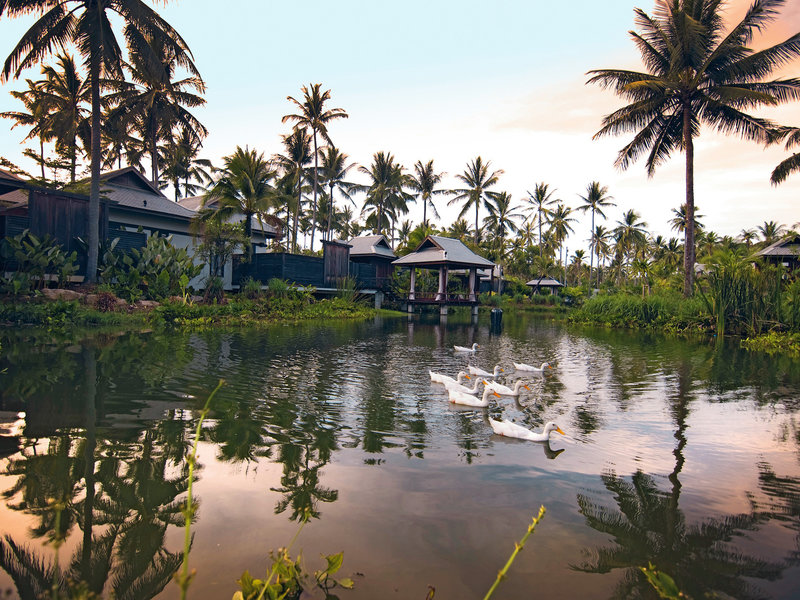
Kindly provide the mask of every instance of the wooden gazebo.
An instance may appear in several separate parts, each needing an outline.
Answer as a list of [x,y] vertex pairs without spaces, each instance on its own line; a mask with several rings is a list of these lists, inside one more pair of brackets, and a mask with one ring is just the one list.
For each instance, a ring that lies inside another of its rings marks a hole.
[[[394,266],[410,268],[410,286],[408,300],[408,312],[413,312],[415,305],[440,305],[440,314],[447,314],[448,306],[464,305],[473,307],[473,313],[477,314],[479,281],[476,270],[494,267],[494,263],[474,253],[459,240],[429,234],[413,252],[394,261]],[[418,293],[416,289],[416,268],[439,269],[439,283],[437,292],[432,294]],[[447,294],[448,272],[454,269],[464,269],[469,271],[469,281],[467,294]]]

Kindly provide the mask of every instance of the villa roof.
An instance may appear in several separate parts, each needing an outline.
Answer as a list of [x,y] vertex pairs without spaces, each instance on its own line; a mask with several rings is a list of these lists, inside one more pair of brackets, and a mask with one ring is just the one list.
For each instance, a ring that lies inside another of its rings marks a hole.
[[393,264],[399,266],[431,266],[480,267],[493,267],[494,263],[474,253],[459,240],[440,236],[428,235],[418,247],[411,253],[394,261]]
[[175,202],[170,200],[159,190],[139,171],[132,166],[101,174],[101,193],[122,208],[142,210],[184,220],[192,219],[194,212],[187,209]]
[[771,257],[794,256],[800,256],[800,234],[793,234],[782,239],[770,245],[755,254],[758,256]]
[[371,235],[369,236],[362,236],[353,238],[345,243],[351,246],[350,253],[350,257],[358,256],[359,257],[376,257],[385,258],[391,260],[396,258],[396,255],[392,249],[387,239],[384,235]]
[[[251,216],[251,228],[253,232],[261,232],[267,235],[271,234],[280,238],[282,228],[276,227],[274,223],[269,223],[259,220],[257,216]],[[178,200],[177,204],[191,212],[193,217],[203,206],[205,201],[205,195],[201,194],[196,196],[186,197]],[[213,209],[217,204],[217,201],[212,201],[207,205]],[[230,219],[230,222],[234,222],[236,219]]]
[[542,287],[564,287],[564,284],[561,283],[553,278],[549,277],[541,277],[543,278],[533,279],[525,284],[529,286]]
[[0,169],[0,195],[4,194],[8,192],[22,188],[26,186],[26,181],[14,174],[4,169]]

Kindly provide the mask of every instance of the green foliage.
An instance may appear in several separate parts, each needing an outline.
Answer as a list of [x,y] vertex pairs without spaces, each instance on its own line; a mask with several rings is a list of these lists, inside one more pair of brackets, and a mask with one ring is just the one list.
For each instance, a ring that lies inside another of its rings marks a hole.
[[658,594],[660,598],[671,600],[689,599],[689,597],[680,591],[672,578],[663,572],[657,571],[654,565],[649,562],[648,567],[640,567],[647,580]]
[[287,281],[277,278],[271,278],[267,284],[267,293],[272,297],[285,298],[289,295],[290,286]]
[[[16,236],[3,238],[0,242],[0,291],[17,295],[29,293],[31,289],[35,290],[44,288],[49,280],[56,279],[60,285],[66,284],[78,269],[76,251],[67,254],[57,240],[48,235],[41,238],[26,230]],[[10,277],[6,278],[5,273],[8,269],[12,271]]]
[[233,600],[260,600],[264,598],[271,600],[297,600],[311,588],[318,588],[323,591],[325,600],[336,600],[337,597],[330,592],[337,587],[352,589],[355,585],[351,578],[335,578],[343,563],[343,553],[322,556],[326,562],[326,569],[315,571],[313,579],[305,572],[301,564],[302,556],[291,558],[290,549],[294,541],[288,547],[270,552],[271,565],[265,580],[253,578],[246,570],[237,582],[240,588],[233,596]]
[[800,333],[791,333],[771,331],[772,332],[742,340],[741,346],[749,350],[764,351],[770,353],[776,353],[787,354],[795,356],[800,355]]
[[779,270],[763,264],[757,270],[753,265],[750,258],[743,252],[732,250],[721,250],[710,256],[707,273],[697,281],[698,290],[709,312],[714,317],[716,334],[722,337],[728,329],[736,333],[756,334],[762,331],[766,325],[781,322],[781,278]]
[[240,294],[251,300],[259,298],[262,294],[262,286],[261,282],[250,277],[243,281],[240,287]]
[[346,302],[350,303],[354,303],[360,299],[362,295],[356,278],[348,275],[340,280],[337,285],[337,297]]
[[592,298],[586,299],[582,307],[574,311],[568,318],[574,322],[591,323],[617,327],[640,328],[653,328],[674,331],[703,330],[710,324],[702,300],[696,298],[684,299],[674,292],[654,294],[645,298],[624,293],[608,294],[600,294]]
[[210,265],[211,273],[222,277],[224,266],[238,250],[250,247],[245,231],[244,223],[228,223],[216,217],[216,213],[201,211],[201,219],[197,225],[201,231],[200,235],[202,242],[197,248],[197,255],[206,263]]
[[103,281],[111,286],[113,290],[118,296],[134,302],[142,297],[147,299],[160,301],[171,295],[180,295],[185,298],[188,281],[195,277],[202,271],[203,265],[195,265],[186,250],[172,245],[171,237],[161,237],[157,235],[150,235],[144,248],[131,250],[125,253],[115,253],[113,247],[109,248],[109,252],[103,255],[101,275]]
[[221,277],[210,275],[205,282],[204,302],[208,303],[212,303],[216,304],[221,303],[224,299],[224,282]]

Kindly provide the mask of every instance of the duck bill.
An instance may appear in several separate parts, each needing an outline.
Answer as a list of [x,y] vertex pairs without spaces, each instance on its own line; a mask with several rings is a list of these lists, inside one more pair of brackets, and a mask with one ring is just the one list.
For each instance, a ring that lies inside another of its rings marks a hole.
[[495,391],[493,391],[493,394],[499,398],[502,396]]
[[530,387],[527,385],[523,385],[523,386],[526,390],[530,391]]
[[561,434],[566,436],[566,434],[558,427],[557,426],[555,431],[556,431]]

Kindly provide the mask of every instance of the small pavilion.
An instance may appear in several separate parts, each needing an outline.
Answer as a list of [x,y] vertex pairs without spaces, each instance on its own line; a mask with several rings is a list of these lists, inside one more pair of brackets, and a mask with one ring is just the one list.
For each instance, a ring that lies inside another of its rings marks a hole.
[[791,271],[800,268],[800,235],[794,234],[786,237],[770,245],[755,254],[770,263],[782,265]]
[[[473,314],[477,314],[479,280],[477,274],[477,269],[494,268],[494,263],[474,253],[459,240],[440,236],[428,235],[418,247],[411,253],[394,261],[393,266],[410,268],[410,284],[408,301],[408,312],[412,313],[415,305],[440,305],[440,314],[447,314],[448,306],[464,305],[473,307]],[[438,292],[431,294],[416,292],[416,268],[439,269],[439,277]],[[468,291],[466,295],[447,295],[448,272],[453,269],[469,271]]]
[[555,294],[559,288],[564,287],[564,284],[553,278],[549,277],[540,277],[540,278],[531,280],[525,284],[532,287],[532,293],[538,293],[542,289],[547,289],[550,294]]

